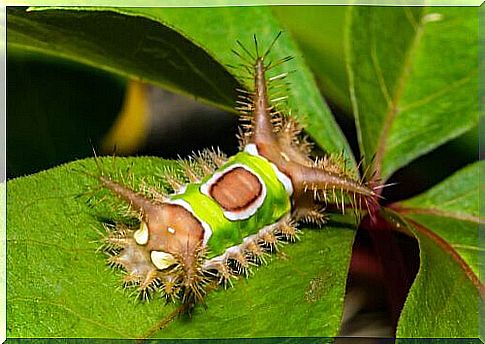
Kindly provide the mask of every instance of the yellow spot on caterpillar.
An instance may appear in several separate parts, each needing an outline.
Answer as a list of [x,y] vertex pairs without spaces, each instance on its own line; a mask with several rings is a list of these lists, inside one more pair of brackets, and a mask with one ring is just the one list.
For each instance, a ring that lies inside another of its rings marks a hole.
[[140,227],[134,234],[134,238],[138,245],[143,245],[147,244],[149,237],[149,233],[148,228],[145,222],[142,221],[140,225]]
[[160,270],[166,269],[167,268],[176,263],[176,261],[174,257],[170,254],[165,252],[159,251],[152,251],[151,254],[151,259],[153,264]]

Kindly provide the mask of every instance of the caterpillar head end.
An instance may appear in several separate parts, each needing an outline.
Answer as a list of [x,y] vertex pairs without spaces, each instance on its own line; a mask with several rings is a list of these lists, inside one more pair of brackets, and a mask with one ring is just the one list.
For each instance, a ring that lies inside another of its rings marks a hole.
[[204,229],[198,220],[188,211],[181,206],[169,204],[163,204],[147,211],[144,216],[144,220],[139,230],[135,232],[134,236],[139,245],[145,245],[147,250],[151,252],[152,263],[159,269],[163,270],[176,263],[178,263],[188,270],[193,269],[199,251],[204,239]]
[[110,229],[104,248],[111,256],[108,261],[113,266],[123,268],[127,273],[124,278],[125,287],[137,287],[141,299],[148,299],[151,293],[159,290],[168,302],[182,299],[184,303],[195,303],[202,300],[204,295],[205,278],[201,268],[205,256],[204,243],[204,230],[198,220],[188,211],[181,206],[164,203],[142,210],[142,220],[139,228],[135,231],[119,224],[114,230]]

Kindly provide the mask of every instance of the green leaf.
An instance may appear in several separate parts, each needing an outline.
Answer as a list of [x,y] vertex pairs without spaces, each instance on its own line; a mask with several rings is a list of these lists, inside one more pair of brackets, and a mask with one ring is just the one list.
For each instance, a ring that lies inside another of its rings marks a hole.
[[352,7],[346,43],[347,61],[351,94],[361,150],[367,164],[371,164],[373,158],[378,173],[385,180],[395,171],[409,162],[470,129],[478,123],[477,78],[478,61],[477,56],[478,39],[477,8],[404,7],[396,8],[358,6]]
[[480,268],[478,254],[482,250],[479,246],[479,224],[484,222],[479,217],[478,208],[479,190],[484,187],[479,184],[479,171],[485,167],[485,162],[478,162],[461,170],[433,188],[419,196],[392,206],[396,210],[404,216],[408,227],[417,237],[420,247],[420,270],[410,291],[399,321],[397,336],[405,337],[476,337],[478,333],[478,302],[485,289],[478,277]]
[[[480,298],[476,285],[472,282],[468,275],[459,265],[456,260],[435,241],[427,235],[417,230],[415,226],[411,226],[418,239],[421,251],[420,255],[421,265],[420,270],[409,293],[399,320],[397,331],[397,337],[450,337],[455,338],[478,337],[478,321],[479,317],[478,306]],[[445,221],[442,226],[447,226]]]
[[422,194],[402,202],[402,207],[436,211],[446,217],[451,217],[465,219],[470,216],[469,221],[478,222],[479,212],[479,192],[483,190],[484,186],[479,183],[479,175],[485,166],[484,162],[477,162],[462,169],[434,187]]
[[329,102],[336,105],[347,114],[351,114],[351,107],[344,55],[344,28],[347,6],[308,6],[272,6],[273,11],[281,21],[291,32],[301,49],[308,64],[314,73],[322,93]]
[[237,84],[233,77],[208,55],[178,33],[156,22],[140,17],[124,16],[114,12],[97,10],[93,7],[89,7],[92,11],[80,10],[73,7],[71,11],[49,10],[36,12],[18,8],[9,8],[8,17],[8,44],[12,46],[67,58],[127,77],[141,80],[197,97],[226,108],[232,108],[233,101]]
[[[182,8],[102,8],[90,7],[71,8],[45,8],[28,12],[16,9],[9,11],[8,19],[9,43],[26,48],[66,57],[133,78],[139,78],[172,90],[190,95],[226,109],[233,108],[236,99],[235,90],[237,86],[236,78],[240,71],[232,71],[233,76],[226,71],[224,66],[241,64],[241,59],[232,53],[230,49],[237,48],[236,40],[240,40],[250,51],[254,51],[253,34],[257,35],[261,49],[265,49],[282,29],[269,8],[261,7]],[[328,108],[323,101],[314,80],[297,47],[289,35],[283,35],[272,50],[271,58],[275,60],[288,56],[294,56],[293,60],[275,69],[275,73],[292,70],[297,70],[289,75],[289,106],[295,114],[305,118],[304,125],[307,131],[322,148],[330,152],[344,152],[352,160],[351,154],[346,140]],[[239,79],[240,83],[249,84],[251,80]]]
[[[113,337],[132,338],[148,336],[175,338],[301,336],[336,336],[340,326],[347,273],[355,225],[345,218],[338,217],[323,230],[305,230],[300,242],[287,245],[265,266],[255,268],[254,274],[247,279],[242,278],[236,281],[233,288],[217,290],[209,294],[206,301],[208,308],[198,307],[191,319],[177,318],[158,332],[155,327],[175,309],[174,305],[165,306],[159,297],[148,303],[137,302],[121,289],[121,275],[106,267],[105,256],[97,250],[103,230],[100,218],[112,219],[114,213],[108,201],[97,204],[94,208],[86,204],[84,193],[93,188],[95,180],[79,171],[95,171],[94,160],[89,159],[71,163],[27,177],[8,181],[7,218],[8,222],[7,235],[8,244],[7,259],[8,297],[7,306],[7,336],[12,337]],[[154,158],[116,158],[116,168],[123,171],[129,169],[137,179],[150,175],[170,162]]]
[[484,192],[484,186],[479,183],[479,172],[485,168],[485,162],[478,162],[464,168],[433,188],[422,194],[399,204],[398,206],[401,213],[421,224],[426,226],[449,243],[464,259],[476,275],[478,275],[479,267],[478,253],[480,249],[478,245],[478,225],[484,221],[479,216],[479,192]]

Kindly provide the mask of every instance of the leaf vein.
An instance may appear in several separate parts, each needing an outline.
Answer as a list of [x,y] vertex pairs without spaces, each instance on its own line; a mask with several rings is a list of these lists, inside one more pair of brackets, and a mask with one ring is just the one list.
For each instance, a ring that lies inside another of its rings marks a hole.
[[477,289],[481,296],[485,296],[485,287],[482,283],[478,277],[473,271],[469,265],[453,247],[444,239],[435,232],[431,230],[425,226],[409,218],[407,219],[417,231],[422,234],[426,236],[430,239],[437,245],[445,252],[449,254],[463,271],[466,276],[467,276]]
[[442,217],[444,217],[481,224],[485,223],[485,219],[470,214],[466,214],[462,213],[449,211],[433,208],[411,208],[401,207],[397,204],[389,206],[402,214],[413,214],[432,215]]
[[86,317],[66,306],[55,302],[31,298],[14,298],[9,300],[9,301],[13,303],[17,301],[29,302],[36,303],[41,303],[49,305],[60,308],[70,313],[75,316],[81,320],[91,323],[103,329],[106,329],[118,334],[123,337],[127,338],[132,337],[125,333],[115,328],[110,327],[103,324],[99,322]]
[[428,95],[420,99],[406,105],[400,108],[400,112],[403,112],[423,106],[440,97],[452,91],[465,84],[469,81],[476,77],[477,69],[473,69],[468,75],[447,85],[447,86]]
[[402,69],[397,81],[397,86],[392,97],[391,103],[386,114],[381,134],[378,140],[377,148],[375,158],[375,165],[376,173],[374,177],[375,180],[380,180],[381,176],[382,164],[383,157],[386,149],[386,145],[391,127],[395,119],[399,112],[398,105],[404,90],[406,82],[410,74],[410,70],[412,66],[412,58],[420,43],[424,30],[423,31],[424,25],[421,20],[418,24],[413,26],[415,34],[406,54]]

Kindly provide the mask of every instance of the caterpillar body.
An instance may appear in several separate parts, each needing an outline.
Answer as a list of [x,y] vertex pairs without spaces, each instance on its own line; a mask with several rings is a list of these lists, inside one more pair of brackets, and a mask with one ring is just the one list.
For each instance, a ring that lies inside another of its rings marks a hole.
[[[174,193],[155,199],[135,191],[103,173],[98,178],[101,184],[129,204],[130,208],[139,214],[140,226],[134,230],[120,224],[110,231],[105,239],[105,249],[110,254],[109,264],[123,268],[127,273],[124,279],[125,285],[135,286],[144,298],[157,290],[168,300],[179,300],[189,309],[203,300],[209,290],[220,285],[227,285],[235,275],[248,275],[251,266],[263,263],[267,255],[278,248],[282,242],[292,242],[298,239],[297,221],[305,221],[320,225],[326,221],[321,204],[336,203],[342,208],[349,203],[356,209],[371,209],[376,203],[376,191],[357,177],[355,171],[348,171],[329,156],[319,159],[309,158],[311,146],[300,137],[301,129],[294,120],[281,114],[270,101],[268,94],[268,73],[274,64],[266,62],[270,48],[263,54],[252,54],[243,48],[244,60],[251,59],[251,64],[244,67],[252,72],[254,80],[254,90],[242,90],[238,103],[244,123],[240,135],[241,152],[229,158],[216,150],[205,150],[179,163],[185,175],[182,179],[174,171],[166,170],[165,179],[172,187]],[[278,76],[271,79],[282,79]]]

